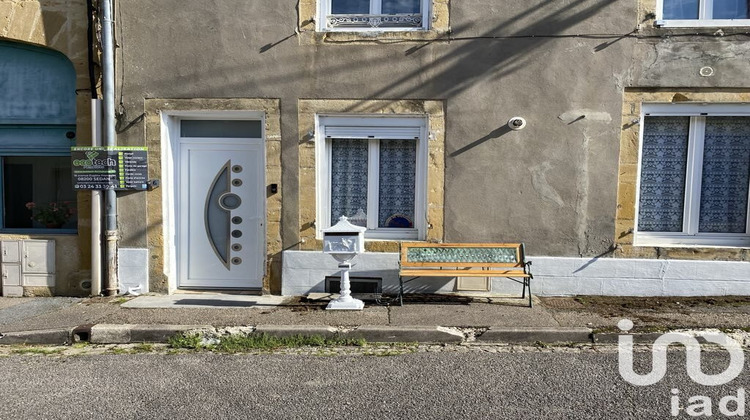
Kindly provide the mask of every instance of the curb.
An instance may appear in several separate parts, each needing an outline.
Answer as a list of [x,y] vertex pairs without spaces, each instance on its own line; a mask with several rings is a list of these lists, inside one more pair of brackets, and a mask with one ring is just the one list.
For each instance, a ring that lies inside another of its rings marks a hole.
[[[627,334],[632,336],[634,344],[653,344],[660,336],[664,334],[663,332],[655,333],[636,333]],[[592,333],[594,343],[609,344],[618,344],[619,337],[620,333],[610,332],[604,333]]]
[[168,338],[178,333],[193,330],[213,328],[208,325],[168,325],[160,324],[156,325],[142,324],[99,324],[91,327],[89,341],[93,344],[122,344],[146,342],[157,343],[162,343],[167,342]]
[[258,325],[253,332],[260,333],[264,333],[272,336],[281,337],[288,337],[296,335],[317,335],[329,338],[339,335],[343,335],[337,328],[333,327],[313,325],[315,326],[297,325]]
[[71,340],[73,328],[57,329],[31,331],[13,332],[4,333],[0,334],[0,345],[27,344],[31,345],[35,344],[54,345],[66,345],[72,342]]
[[344,337],[364,339],[369,342],[377,342],[381,343],[394,342],[446,343],[461,343],[464,339],[464,334],[449,328],[437,327],[427,327],[417,326],[413,327],[391,326],[361,326],[345,334]]
[[476,337],[476,341],[483,342],[508,343],[533,343],[537,342],[548,343],[592,343],[592,330],[589,328],[567,327],[490,327],[487,331]]
[[[201,333],[218,330],[210,325],[129,324],[97,324],[67,328],[0,333],[0,345],[26,344],[31,345],[68,345],[77,341],[87,341],[93,344],[164,343],[171,337],[179,333],[190,332]],[[431,326],[380,326],[366,325],[347,328],[316,325],[272,325],[264,324],[255,326],[232,327],[228,329],[238,329],[237,333],[247,330],[282,337],[297,335],[315,335],[327,337],[339,336],[347,338],[360,338],[373,343],[405,342],[410,343],[445,343],[457,344],[466,342],[467,336],[458,328]],[[595,343],[616,345],[620,334],[613,332],[593,332],[591,328],[568,327],[502,327],[496,326],[487,328],[483,333],[477,328],[475,342],[487,344],[495,343],[502,344],[565,343],[588,344]],[[662,333],[645,332],[630,334],[635,344],[652,344]],[[700,341],[705,342],[702,337],[695,337]]]

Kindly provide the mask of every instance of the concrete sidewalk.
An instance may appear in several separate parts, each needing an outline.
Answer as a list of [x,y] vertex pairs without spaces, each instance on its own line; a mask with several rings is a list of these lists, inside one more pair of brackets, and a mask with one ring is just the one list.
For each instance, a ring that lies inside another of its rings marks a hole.
[[745,329],[750,327],[750,301],[739,298],[718,301],[708,298],[675,298],[534,298],[535,306],[529,309],[521,298],[476,298],[441,296],[411,296],[403,306],[368,304],[363,311],[326,311],[326,301],[309,301],[304,299],[236,294],[181,293],[168,296],[154,296],[102,298],[0,298],[0,344],[61,344],[79,340],[95,343],[160,342],[180,331],[233,328],[279,335],[303,334],[340,335],[365,339],[372,342],[457,342],[476,341],[516,343],[583,343],[616,341],[618,320],[627,318],[636,322],[634,332],[653,335],[654,331],[679,328],[728,328]]

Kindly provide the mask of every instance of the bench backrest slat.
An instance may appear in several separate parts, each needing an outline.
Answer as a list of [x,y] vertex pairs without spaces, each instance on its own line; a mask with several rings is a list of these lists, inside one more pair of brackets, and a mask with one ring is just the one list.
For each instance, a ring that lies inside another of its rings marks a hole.
[[517,243],[454,243],[444,244],[417,242],[403,242],[401,246],[400,263],[402,267],[499,267],[524,268],[524,255],[523,244]]
[[402,262],[402,267],[441,267],[445,268],[454,267],[481,267],[504,268],[523,268],[523,263],[499,263],[465,262]]

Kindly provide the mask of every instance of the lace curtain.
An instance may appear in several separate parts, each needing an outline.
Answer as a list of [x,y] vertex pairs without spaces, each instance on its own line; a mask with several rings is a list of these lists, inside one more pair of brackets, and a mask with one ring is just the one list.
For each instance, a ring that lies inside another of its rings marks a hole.
[[[368,185],[368,141],[359,139],[332,139],[331,178],[331,223],[335,224],[342,215],[350,219],[351,223],[361,226],[366,226],[367,195]],[[359,212],[366,217],[354,217]]]
[[[416,142],[412,140],[379,140],[379,157],[380,165],[378,169],[379,178],[372,182],[378,182],[378,228],[414,228],[416,165]],[[368,140],[358,139],[332,139],[331,176],[331,222],[335,223],[341,215],[346,216],[352,224],[367,227],[368,191]]]
[[706,117],[706,123],[700,207],[699,232],[745,233],[746,229],[749,179],[750,175],[750,117]]
[[638,230],[648,232],[681,232],[683,228],[683,210],[685,191],[685,185],[690,117],[661,116],[659,117],[646,117],[644,124],[641,170]]
[[[703,151],[703,164],[701,168],[692,168],[701,179],[699,207],[699,220],[697,229],[698,233],[745,233],[747,228],[748,188],[750,181],[750,117],[706,117]],[[647,117],[645,121],[642,155],[638,230],[646,232],[682,232],[685,200],[685,186],[687,169],[688,137],[690,126],[690,117]]]
[[[331,0],[331,14],[369,14],[371,9],[370,6],[370,0]],[[421,5],[419,0],[382,0],[381,9],[382,14],[390,14],[419,13]],[[375,0],[380,2],[381,0]]]
[[413,228],[415,204],[416,150],[416,142],[407,140],[380,140],[379,196],[378,227]]

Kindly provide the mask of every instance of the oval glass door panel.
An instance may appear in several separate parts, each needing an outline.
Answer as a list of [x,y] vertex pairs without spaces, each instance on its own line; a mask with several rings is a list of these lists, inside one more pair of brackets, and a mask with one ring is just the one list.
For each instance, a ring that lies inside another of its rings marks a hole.
[[242,201],[240,197],[236,194],[232,193],[223,193],[219,199],[219,203],[220,207],[228,211],[235,210],[240,206]]

